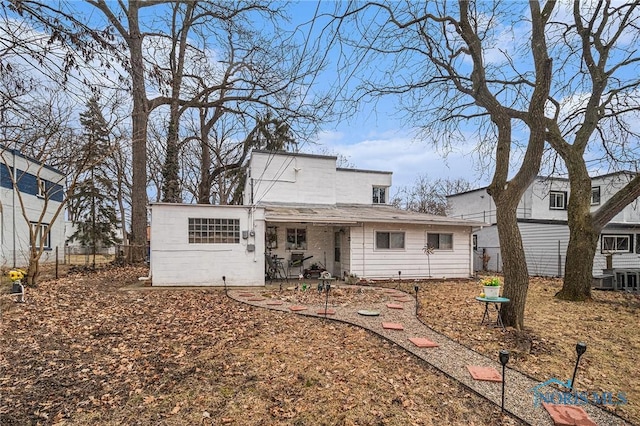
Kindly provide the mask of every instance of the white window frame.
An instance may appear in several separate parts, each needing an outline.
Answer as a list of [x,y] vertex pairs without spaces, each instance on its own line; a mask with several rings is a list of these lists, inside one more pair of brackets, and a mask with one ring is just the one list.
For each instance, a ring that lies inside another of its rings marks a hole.
[[45,239],[43,247],[45,249],[51,249],[51,233],[49,230],[49,224],[44,223],[30,222],[31,232],[35,234],[35,247],[39,250],[43,235],[45,235]]
[[[406,232],[402,231],[375,231],[374,235],[375,241],[375,249],[378,250],[400,251],[404,251],[406,247]],[[388,247],[378,245],[379,239],[378,235],[382,234],[387,234],[387,239]],[[401,236],[401,240],[401,244],[398,244],[400,240],[397,238]]]
[[[567,202],[567,192],[563,191],[550,191],[549,196],[549,210],[566,210]],[[561,205],[557,202],[560,200],[562,201]]]
[[[601,253],[628,253],[632,251],[632,241],[630,235],[608,234],[601,234]],[[621,242],[626,240],[626,248],[619,248]],[[606,245],[610,248],[605,248],[605,239],[611,241],[611,242]]]
[[[591,205],[599,205],[601,201],[601,191],[600,186],[595,186],[591,188],[591,202],[590,200]],[[597,192],[597,196],[595,198],[594,196]]]
[[387,196],[388,188],[383,186],[373,186],[372,195],[372,203],[375,204],[386,204],[387,202]]
[[306,228],[286,228],[286,250],[307,250],[307,232]]
[[240,220],[231,218],[188,218],[188,244],[240,244]]
[[37,182],[37,194],[36,192],[37,197],[44,198],[46,197],[46,182],[45,180],[38,177],[36,178]]
[[[454,238],[453,233],[445,233],[427,232],[426,235],[426,245],[434,250],[445,251],[453,251]],[[447,245],[445,241],[442,241],[442,236],[449,236],[449,247],[445,246]],[[432,238],[428,238],[431,236],[437,236],[437,242]]]

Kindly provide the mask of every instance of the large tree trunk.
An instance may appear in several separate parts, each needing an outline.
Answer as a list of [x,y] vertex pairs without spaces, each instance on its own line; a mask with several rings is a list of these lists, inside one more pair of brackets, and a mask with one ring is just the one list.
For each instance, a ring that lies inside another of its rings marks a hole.
[[496,216],[504,270],[504,285],[503,296],[510,299],[510,302],[502,306],[501,315],[504,324],[520,330],[524,327],[524,312],[529,282],[527,265],[522,240],[517,221],[517,201],[514,205],[512,200],[498,200],[496,200]]
[[568,166],[571,192],[568,204],[567,216],[570,235],[565,264],[565,275],[562,289],[556,294],[557,298],[565,300],[580,301],[591,299],[591,288],[593,261],[597,246],[600,229],[594,222],[590,212],[591,200],[591,180],[581,155],[575,151],[564,152],[565,162]]
[[[211,168],[211,149],[209,145],[209,135],[210,127],[206,121],[206,109],[200,109],[200,142],[201,152],[200,175],[200,181],[198,185],[198,204],[211,204],[211,189],[212,185]],[[215,121],[215,115],[211,122],[213,124]]]
[[132,124],[132,189],[131,212],[131,258],[134,263],[143,262],[146,256],[147,232],[147,171],[147,128],[149,113],[149,107],[146,96],[142,43],[142,37],[139,30],[137,9],[132,6],[129,15],[130,33],[129,42],[131,65],[132,91],[133,97]]
[[565,264],[565,275],[562,289],[556,295],[557,298],[565,300],[580,301],[591,299],[591,290],[593,259],[596,251],[599,232],[595,230],[591,224],[591,215],[577,215],[569,218],[570,236]]

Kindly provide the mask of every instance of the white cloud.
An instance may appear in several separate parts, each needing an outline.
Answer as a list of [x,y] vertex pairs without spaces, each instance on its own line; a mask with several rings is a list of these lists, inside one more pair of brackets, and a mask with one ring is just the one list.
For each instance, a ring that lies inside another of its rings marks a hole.
[[388,171],[393,172],[393,188],[397,189],[403,186],[412,186],[421,175],[427,175],[430,179],[445,178],[455,179],[462,178],[474,182],[474,186],[484,186],[486,182],[478,181],[473,159],[468,148],[471,144],[465,147],[465,151],[453,151],[445,157],[428,141],[418,141],[412,133],[407,131],[389,131],[377,134],[371,134],[359,140],[345,140],[345,133],[333,131],[319,134],[316,144],[310,152],[319,153],[332,153],[343,156],[358,169]]

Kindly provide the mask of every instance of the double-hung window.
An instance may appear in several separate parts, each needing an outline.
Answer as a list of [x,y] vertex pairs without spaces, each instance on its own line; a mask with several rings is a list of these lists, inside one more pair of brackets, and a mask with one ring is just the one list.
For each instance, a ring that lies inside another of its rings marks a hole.
[[240,223],[239,219],[212,218],[188,218],[188,242],[196,244],[202,243],[207,244],[240,243]]
[[600,186],[595,186],[597,187],[592,187],[591,192],[591,205],[599,205],[601,197]]
[[373,204],[386,204],[387,199],[386,198],[387,187],[380,187],[374,186],[373,189],[373,193],[372,200]]
[[549,208],[552,210],[565,210],[566,208],[567,192],[561,191],[551,191],[549,194]]
[[631,243],[632,245],[631,235],[606,235],[602,234],[601,237],[601,250],[603,253],[624,252],[631,252],[632,250]]
[[37,180],[37,197],[44,198],[45,198],[46,194],[46,181],[38,177]]
[[429,247],[435,250],[453,250],[453,234],[441,233],[427,233],[427,243]]
[[49,230],[49,224],[31,222],[31,231],[34,235],[35,239],[34,238],[35,247],[40,249],[41,245],[45,249],[51,249],[51,236]]
[[306,229],[304,228],[287,228],[286,233],[286,250],[306,250],[307,246]]
[[378,231],[375,233],[376,243],[376,249],[381,250],[400,250],[405,249],[405,232],[396,232]]

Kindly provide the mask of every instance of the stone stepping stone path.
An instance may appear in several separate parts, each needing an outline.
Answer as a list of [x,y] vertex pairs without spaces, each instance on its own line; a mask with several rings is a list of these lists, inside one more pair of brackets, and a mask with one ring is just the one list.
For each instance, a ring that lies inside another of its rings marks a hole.
[[390,323],[384,322],[383,321],[382,326],[384,329],[395,330],[404,330],[404,328],[402,324],[398,323]]
[[290,306],[289,309],[294,312],[297,312],[307,310],[307,306],[295,305],[294,306]]
[[391,309],[404,309],[403,305],[398,304],[394,303],[390,303],[386,304],[386,306]]
[[[401,303],[410,303],[411,308],[416,301],[409,294],[393,289],[367,286],[362,288],[361,292],[375,291],[377,295],[385,295],[375,302],[369,301],[357,308],[333,310],[325,306],[325,300],[320,304],[310,306],[292,305],[279,299],[269,298],[259,301],[247,301],[248,297],[263,297],[262,292],[250,292],[232,289],[227,293],[232,299],[255,306],[304,315],[341,321],[366,329],[396,344],[495,404],[500,410],[501,400],[502,377],[498,370],[502,368],[496,353],[494,357],[487,357],[466,347],[435,331],[415,317],[412,309],[393,308],[388,305],[404,306]],[[505,377],[505,411],[515,415],[528,424],[538,426],[580,425],[587,426],[632,426],[631,424],[609,412],[592,404],[576,406],[534,405],[532,389],[537,389],[542,383],[508,367]],[[389,316],[389,322],[378,322],[372,318],[380,316]],[[409,333],[420,336],[408,338]],[[403,331],[398,334],[392,330]]]
[[587,426],[597,426],[595,422],[589,418],[587,414],[583,408],[578,406],[542,403],[543,406],[551,416],[556,426],[572,425]]
[[492,367],[476,366],[466,366],[474,380],[495,382],[502,383],[502,377],[500,373],[496,369]]
[[409,342],[410,341],[416,346],[422,348],[432,348],[440,346],[436,343],[426,338],[414,337],[416,338],[409,338]]

